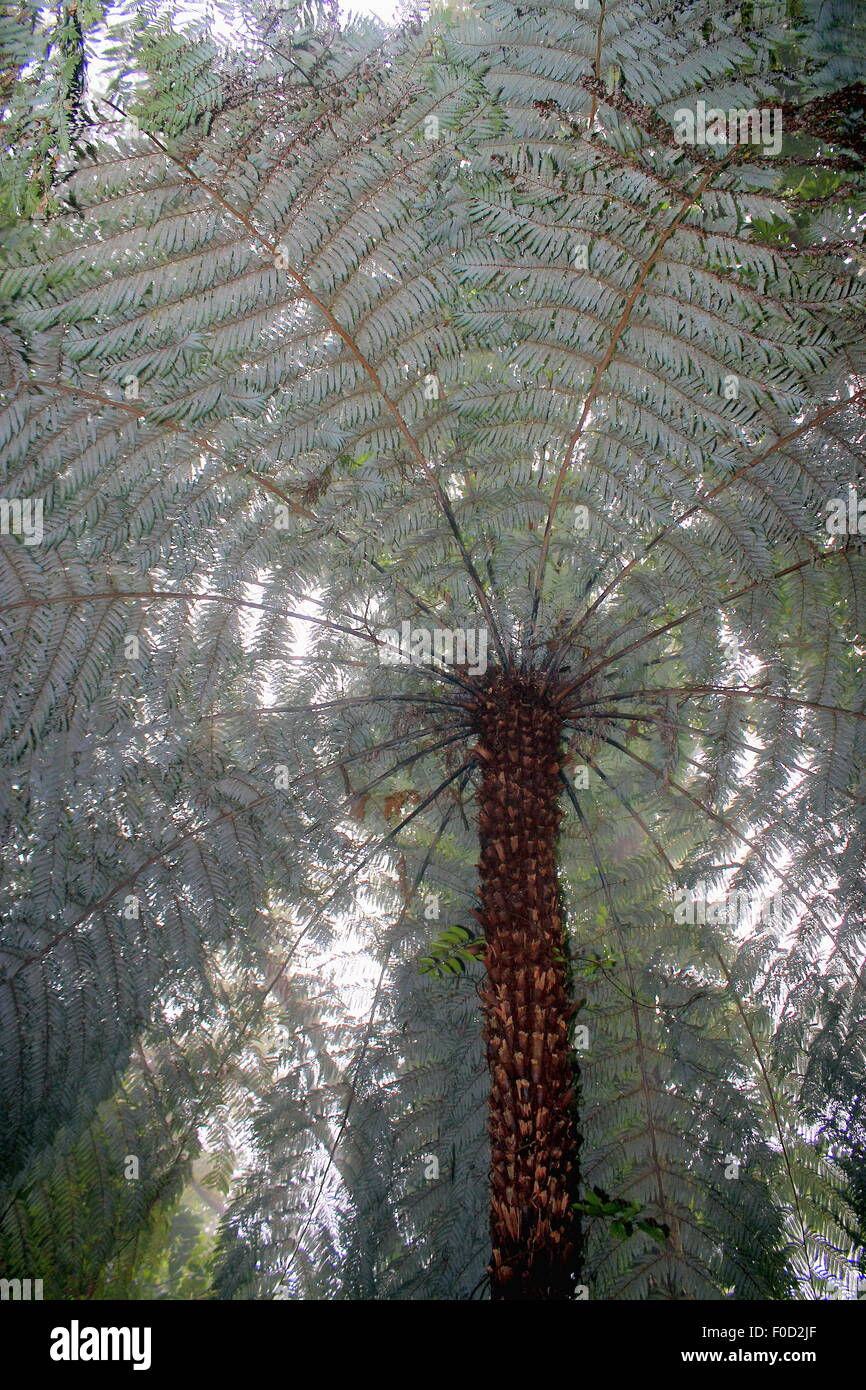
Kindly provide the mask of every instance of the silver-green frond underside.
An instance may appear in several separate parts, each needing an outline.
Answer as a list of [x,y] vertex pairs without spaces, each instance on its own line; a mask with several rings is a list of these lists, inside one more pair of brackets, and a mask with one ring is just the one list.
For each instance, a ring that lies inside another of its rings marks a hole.
[[[485,1073],[477,1019],[478,962],[441,981],[418,972],[418,958],[447,921],[474,922],[477,765],[467,727],[468,667],[383,663],[383,632],[410,626],[486,633],[489,663],[541,671],[570,693],[561,872],[575,982],[590,1040],[580,1065],[583,1180],[637,1202],[669,1230],[665,1242],[588,1227],[585,1280],[594,1299],[826,1297],[850,1266],[843,1163],[863,1156],[864,556],[857,537],[828,534],[827,502],[866,487],[862,156],[794,124],[781,149],[677,143],[678,111],[798,106],[856,80],[810,17],[828,10],[843,34],[853,6],[768,4],[754,28],[730,5],[644,0],[573,5],[496,0],[407,25],[388,41],[374,24],[336,31],[325,9],[290,10],[278,25],[253,4],[235,53],[207,33],[118,24],[115,40],[131,71],[92,104],[42,215],[9,227],[2,284],[4,497],[43,499],[43,543],[2,535],[4,935],[0,981],[2,1268],[30,1273],[38,1251],[63,1296],[138,1296],[134,1261],[204,1150],[240,1168],[223,1217],[213,1290],[228,1297],[448,1298],[479,1296],[486,1257]],[[676,903],[695,887],[774,900],[771,922],[677,922]],[[322,971],[349,936],[370,977],[356,996]],[[812,202],[800,184],[830,167]],[[128,1154],[141,1160],[138,1184],[122,1177]]]

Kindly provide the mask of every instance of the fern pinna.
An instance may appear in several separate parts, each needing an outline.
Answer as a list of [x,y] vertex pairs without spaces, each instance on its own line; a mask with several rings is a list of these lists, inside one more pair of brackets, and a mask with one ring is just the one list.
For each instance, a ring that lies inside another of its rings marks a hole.
[[[863,556],[859,538],[864,436],[862,82],[849,57],[864,31],[854,3],[793,0],[743,7],[706,0],[475,0],[386,29],[319,4],[281,10],[247,0],[194,24],[155,4],[81,11],[102,65],[79,92],[40,25],[12,18],[11,116],[21,136],[5,192],[2,346],[5,934],[0,991],[4,1272],[45,1264],[50,1296],[144,1296],[177,1194],[217,1170],[210,1287],[217,1297],[590,1299],[825,1298],[851,1287],[863,1130]],[[447,921],[483,943],[454,971],[422,969]]]

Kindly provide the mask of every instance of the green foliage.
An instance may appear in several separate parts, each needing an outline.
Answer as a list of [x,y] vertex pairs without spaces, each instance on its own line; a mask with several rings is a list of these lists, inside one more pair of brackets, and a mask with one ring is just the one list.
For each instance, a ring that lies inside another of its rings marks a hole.
[[0,19],[0,96],[3,106],[3,140],[0,155],[0,225],[9,230],[30,218],[56,215],[63,205],[60,185],[83,150],[90,117],[86,96],[87,48],[94,36],[103,33],[105,14],[111,7],[110,0],[60,0],[54,9],[30,0],[5,7]]
[[[587,957],[578,959],[575,963],[575,973],[579,975],[593,976],[598,972],[616,969],[617,962],[608,949],[602,951],[590,953]],[[600,920],[606,920],[603,913]]]
[[[1,536],[3,939],[0,961],[0,1079],[7,1111],[0,1141],[0,1268],[47,1276],[61,1297],[201,1297],[264,1298],[453,1299],[480,1289],[487,1257],[485,1071],[475,990],[430,988],[481,949],[466,927],[451,927],[430,944],[424,894],[441,894],[452,923],[476,907],[475,760],[455,672],[381,663],[377,635],[400,624],[489,631],[490,651],[574,682],[559,858],[569,961],[581,982],[580,1120],[587,1234],[585,1279],[601,1299],[825,1297],[860,1258],[863,1200],[851,1166],[863,1153],[864,702],[864,557],[856,537],[827,538],[826,501],[864,483],[863,173],[855,155],[799,132],[784,161],[677,145],[670,133],[678,108],[809,99],[853,81],[844,40],[862,18],[843,0],[776,5],[760,27],[704,1],[630,0],[599,13],[496,0],[408,24],[387,40],[373,21],[339,27],[331,7],[221,7],[231,28],[173,22],[159,5],[78,16],[111,59],[111,88],[82,94],[86,130],[72,136],[77,41],[52,42],[57,17],[12,19],[11,153],[3,187],[2,494],[45,502],[44,544]],[[682,924],[674,918],[676,893],[785,895],[779,918]],[[226,1206],[217,1231],[191,1215],[196,1181]],[[123,1177],[127,1155],[142,1159],[138,1185]]]
[[670,1236],[670,1228],[650,1218],[640,1216],[642,1208],[640,1203],[611,1198],[602,1188],[594,1187],[589,1189],[584,1199],[574,1205],[576,1210],[592,1219],[608,1220],[610,1233],[616,1239],[625,1239],[632,1236],[635,1230],[640,1230],[662,1245]]
[[420,958],[419,967],[420,973],[442,978],[448,975],[464,973],[466,969],[466,963],[480,958],[483,954],[486,944],[483,938],[474,937],[472,932],[461,926],[455,926],[444,929],[429,946],[429,954]]

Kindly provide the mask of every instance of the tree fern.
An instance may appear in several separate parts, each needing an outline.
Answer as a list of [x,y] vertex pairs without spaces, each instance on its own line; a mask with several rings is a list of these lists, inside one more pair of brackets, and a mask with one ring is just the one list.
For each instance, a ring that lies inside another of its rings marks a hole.
[[[4,205],[35,214],[9,227],[3,279],[4,496],[43,503],[44,538],[2,535],[7,923],[0,983],[5,1269],[43,1256],[65,1296],[130,1288],[129,1246],[153,1237],[199,1148],[232,1153],[236,1168],[212,1283],[217,1297],[746,1299],[832,1296],[851,1270],[860,1229],[850,1216],[862,1146],[863,559],[857,536],[828,529],[828,506],[864,492],[861,85],[843,54],[852,5],[731,6],[634,0],[574,6],[494,1],[409,21],[388,37],[372,22],[341,26],[330,7],[228,10],[236,42],[154,7],[104,17],[115,80],[90,94],[35,197],[17,164]],[[782,146],[685,144],[675,130],[701,100],[707,110],[781,112]],[[82,1189],[105,1228],[76,1271],[48,1235],[52,1211],[68,1222]],[[451,924],[487,946],[450,980],[418,968]],[[129,1122],[147,1132],[148,1182],[133,1190],[122,1176]],[[435,632],[485,637],[484,661],[436,656]],[[593,1188],[639,1215],[617,1232],[586,1209]],[[680,920],[677,904],[725,899],[749,910]]]

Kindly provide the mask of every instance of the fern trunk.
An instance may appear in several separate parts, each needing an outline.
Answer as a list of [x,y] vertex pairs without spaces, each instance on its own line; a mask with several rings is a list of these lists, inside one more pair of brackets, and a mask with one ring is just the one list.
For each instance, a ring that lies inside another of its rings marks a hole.
[[575,1065],[570,1039],[570,983],[565,951],[557,872],[557,841],[560,818],[561,716],[533,683],[499,676],[479,703],[476,714],[477,754],[484,768],[479,807],[481,924],[487,941],[487,976],[482,993],[486,1050],[491,1082],[488,1125],[491,1154],[491,1289],[494,1300],[553,1300],[573,1297],[579,1249],[579,1226],[573,1209],[578,1183],[578,1140],[574,1113]]

